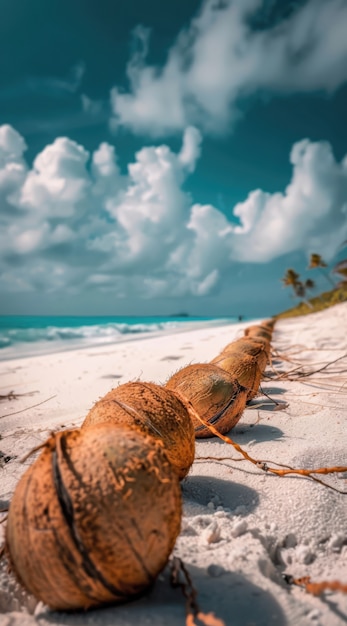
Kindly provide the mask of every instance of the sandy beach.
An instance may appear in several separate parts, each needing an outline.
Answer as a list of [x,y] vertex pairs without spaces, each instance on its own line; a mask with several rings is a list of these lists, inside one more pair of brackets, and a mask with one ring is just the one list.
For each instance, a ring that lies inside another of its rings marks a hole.
[[[328,592],[318,597],[308,594],[300,587],[289,585],[283,578],[284,573],[297,577],[310,576],[313,581],[334,580],[347,584],[347,496],[300,476],[278,477],[264,472],[245,460],[229,445],[214,437],[196,442],[196,461],[182,484],[184,511],[181,531],[174,552],[186,564],[198,594],[198,604],[205,613],[212,612],[228,626],[340,626],[347,622],[347,594]],[[0,365],[0,396],[13,391],[17,399],[3,399],[0,404],[0,478],[0,505],[7,507],[20,475],[33,460],[20,461],[29,451],[43,442],[53,430],[79,427],[91,406],[114,386],[137,379],[163,383],[178,369],[190,363],[207,362],[216,356],[226,344],[241,336],[249,323],[211,327],[86,349],[4,361]],[[277,321],[272,342],[273,360],[261,386],[272,399],[260,394],[248,407],[230,436],[253,457],[272,465],[276,462],[299,468],[314,468],[347,464],[346,396],[347,392],[347,302],[305,317]],[[166,568],[151,591],[139,600],[127,604],[74,614],[52,612],[20,590],[3,565],[0,574],[0,625],[5,626],[63,625],[128,626],[142,625],[177,626],[185,623],[185,603],[181,590],[170,587],[170,572]],[[347,492],[347,472],[320,478],[336,489]],[[298,372],[316,372],[298,379]],[[206,461],[199,457],[216,457]],[[217,457],[229,457],[218,462]],[[5,523],[0,528],[3,537]]]

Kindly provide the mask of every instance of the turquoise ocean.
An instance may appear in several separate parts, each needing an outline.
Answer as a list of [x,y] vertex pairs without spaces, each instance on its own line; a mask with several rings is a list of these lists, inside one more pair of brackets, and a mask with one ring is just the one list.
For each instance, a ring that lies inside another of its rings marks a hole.
[[237,323],[238,319],[231,317],[195,317],[179,315],[177,316],[155,316],[151,317],[123,316],[0,316],[0,360],[80,348],[126,341],[152,335],[164,334],[208,326]]

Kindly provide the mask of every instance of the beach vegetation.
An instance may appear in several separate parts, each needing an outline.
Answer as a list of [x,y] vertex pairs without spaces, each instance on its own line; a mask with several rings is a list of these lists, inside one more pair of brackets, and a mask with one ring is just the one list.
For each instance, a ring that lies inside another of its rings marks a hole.
[[322,274],[330,284],[334,289],[336,287],[335,283],[328,273],[325,269],[326,267],[327,269],[327,264],[320,255],[316,253],[312,253],[310,257],[310,261],[309,264],[308,269],[319,269]]
[[286,271],[285,276],[281,279],[285,287],[292,287],[294,294],[294,296],[301,299],[310,309],[311,307],[310,301],[307,298],[307,291],[315,288],[315,284],[313,280],[307,279],[304,281],[300,280],[300,275],[291,268]]
[[324,292],[317,296],[309,299],[309,305],[305,302],[301,302],[297,305],[276,315],[276,319],[305,315],[326,309],[336,304],[347,301],[347,281],[343,281],[340,285],[330,291]]
[[[329,272],[325,271],[328,265],[319,253],[311,253],[308,269],[319,269],[331,286],[331,290],[324,292],[313,298],[307,298],[307,291],[314,289],[316,285],[311,279],[301,280],[299,274],[293,269],[288,269],[281,280],[285,287],[292,287],[295,296],[303,300],[294,307],[284,311],[274,317],[278,318],[305,315],[313,312],[320,311],[347,300],[347,258],[341,260],[335,264]],[[340,280],[337,284],[330,276],[330,272],[338,275]],[[341,244],[340,248],[342,249],[347,246],[347,240]]]

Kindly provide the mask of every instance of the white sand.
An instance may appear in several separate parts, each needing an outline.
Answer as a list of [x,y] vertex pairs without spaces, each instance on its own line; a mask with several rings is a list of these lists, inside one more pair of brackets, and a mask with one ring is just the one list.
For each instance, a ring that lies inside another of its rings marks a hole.
[[[187,565],[198,593],[198,600],[203,612],[212,611],[229,626],[283,626],[287,625],[338,626],[347,622],[347,595],[331,592],[315,597],[283,581],[283,571],[296,576],[309,575],[315,581],[337,579],[347,584],[347,497],[301,477],[280,477],[269,475],[246,461],[205,462],[197,460],[182,485],[185,509],[181,533],[174,552]],[[115,385],[136,379],[163,383],[175,370],[189,363],[210,361],[228,343],[242,334],[247,323],[192,331],[107,346],[3,362],[0,366],[0,395],[13,390],[19,394],[36,393],[0,403],[0,449],[5,455],[16,456],[0,468],[2,505],[9,501],[19,477],[31,460],[21,465],[18,459],[46,439],[51,430],[80,425],[92,404]],[[248,409],[230,435],[254,457],[306,468],[347,464],[347,430],[346,426],[347,362],[346,357],[321,372],[300,381],[267,380],[262,387],[278,402],[289,404],[282,410],[274,410],[275,405],[261,395]],[[179,590],[170,588],[168,570],[163,572],[152,591],[136,602],[83,613],[72,614],[54,613],[22,594],[3,568],[0,577],[0,625],[18,626],[63,624],[67,625],[134,626],[147,624],[177,626],[185,623],[184,599]],[[347,302],[320,313],[276,323],[272,349],[292,357],[295,363],[274,360],[276,372],[304,366],[315,370],[347,353]],[[215,438],[197,442],[196,456],[239,457],[232,447]],[[347,491],[347,473],[322,478],[339,489]],[[50,400],[34,408],[21,411],[52,396]]]

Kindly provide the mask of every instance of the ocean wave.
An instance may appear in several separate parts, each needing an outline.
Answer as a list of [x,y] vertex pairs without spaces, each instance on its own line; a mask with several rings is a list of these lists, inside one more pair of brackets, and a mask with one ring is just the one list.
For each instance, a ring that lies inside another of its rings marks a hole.
[[0,330],[0,349],[5,348],[19,344],[31,344],[39,342],[86,342],[90,343],[97,342],[113,342],[119,340],[125,335],[130,335],[155,332],[177,328],[179,323],[170,321],[169,322],[147,323],[136,323],[132,324],[122,323],[114,323],[95,325],[89,325],[74,327],[67,327],[49,326],[41,328],[9,328]]

